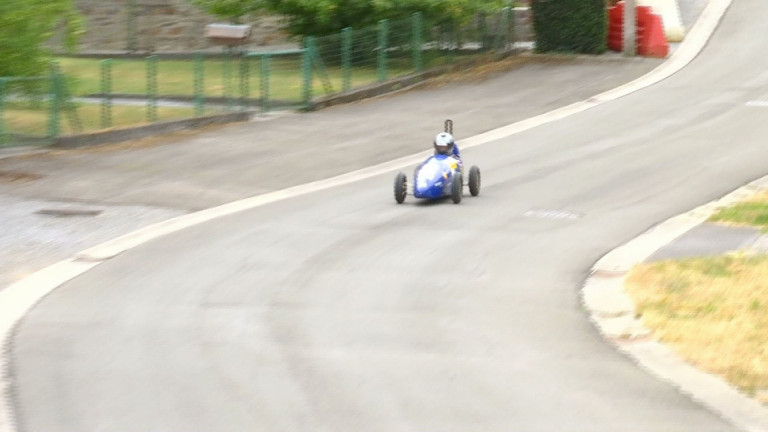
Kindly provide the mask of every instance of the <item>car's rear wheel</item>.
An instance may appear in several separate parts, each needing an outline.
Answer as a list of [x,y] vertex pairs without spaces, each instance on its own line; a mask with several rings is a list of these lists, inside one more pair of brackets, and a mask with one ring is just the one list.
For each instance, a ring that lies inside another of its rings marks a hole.
[[476,166],[471,166],[469,173],[469,190],[471,195],[475,196],[479,195],[480,191],[481,183],[481,176],[479,168]]
[[407,178],[404,173],[400,172],[396,176],[394,184],[394,195],[396,202],[400,204],[404,202],[407,194]]
[[457,204],[461,202],[463,195],[463,181],[461,173],[457,172],[452,178],[451,191],[451,198],[453,203]]

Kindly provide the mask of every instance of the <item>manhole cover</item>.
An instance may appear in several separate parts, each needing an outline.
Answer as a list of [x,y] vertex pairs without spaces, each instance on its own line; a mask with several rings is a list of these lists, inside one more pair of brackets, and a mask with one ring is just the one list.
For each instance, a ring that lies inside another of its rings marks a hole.
[[102,210],[73,209],[42,209],[35,212],[36,214],[59,217],[87,216],[96,216],[102,213]]
[[20,182],[31,181],[38,180],[44,176],[38,174],[20,171],[0,171],[0,181],[13,182]]

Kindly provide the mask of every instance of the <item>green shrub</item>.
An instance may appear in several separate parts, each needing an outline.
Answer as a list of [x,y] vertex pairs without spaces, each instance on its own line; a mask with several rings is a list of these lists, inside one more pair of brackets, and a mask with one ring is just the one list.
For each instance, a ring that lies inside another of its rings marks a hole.
[[534,30],[536,34],[536,51],[541,52],[566,52],[592,54],[602,53],[606,50],[607,28],[607,16],[605,0],[532,0]]

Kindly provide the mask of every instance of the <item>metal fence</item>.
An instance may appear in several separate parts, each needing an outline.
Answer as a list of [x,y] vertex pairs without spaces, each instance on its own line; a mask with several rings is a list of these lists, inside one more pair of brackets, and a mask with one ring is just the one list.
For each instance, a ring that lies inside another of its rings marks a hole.
[[227,50],[221,54],[201,53],[171,57],[156,55],[140,58],[93,59],[89,58],[61,58],[54,64],[49,75],[35,78],[0,78],[0,146],[49,141],[63,134],[72,134],[240,110],[300,109],[308,107],[314,97],[338,94],[486,53],[509,50],[515,41],[513,12],[508,8],[494,14],[480,16],[463,26],[427,26],[419,13],[405,20],[379,22],[377,26],[358,29],[348,28],[335,35],[305,38],[300,49],[252,53]]
[[77,133],[82,132],[83,128],[77,108],[72,104],[64,76],[55,71],[48,76],[40,77],[8,78],[0,77],[0,146],[5,146],[13,144],[28,144],[33,145],[45,143],[51,137],[55,137],[61,134],[63,127],[68,132]]

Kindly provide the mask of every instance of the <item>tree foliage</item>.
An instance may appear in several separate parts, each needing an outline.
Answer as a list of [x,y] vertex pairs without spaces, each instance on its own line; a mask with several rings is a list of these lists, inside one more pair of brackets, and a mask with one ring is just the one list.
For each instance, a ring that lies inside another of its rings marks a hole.
[[506,3],[501,0],[488,0],[484,1],[470,0],[265,0],[272,11],[287,17],[289,31],[295,35],[313,35],[320,36],[335,33],[346,27],[359,28],[372,25],[383,19],[397,20],[407,18],[417,11],[422,13],[426,23],[433,24],[461,24],[469,20],[479,12],[497,10]]
[[410,17],[414,12],[422,12],[426,22],[433,24],[462,23],[467,21],[479,12],[496,10],[508,4],[508,0],[319,0],[191,0],[196,4],[215,14],[225,17],[232,16],[229,11],[245,14],[259,9],[284,16],[287,20],[288,30],[291,34],[301,36],[309,35],[320,36],[336,33],[347,27],[361,28],[372,25],[383,19],[398,19]]
[[231,23],[240,23],[243,17],[260,11],[264,9],[265,5],[262,0],[191,0],[193,4],[213,14],[229,20]]
[[51,51],[44,44],[53,36],[55,31],[63,26],[65,46],[69,49],[74,48],[83,28],[82,18],[74,7],[74,0],[0,0],[0,76],[33,76],[48,73]]
[[606,50],[607,40],[607,28],[606,5],[605,0],[533,0],[532,5],[534,21],[534,30],[536,34],[536,49],[540,52],[570,52],[592,54],[602,53]]

